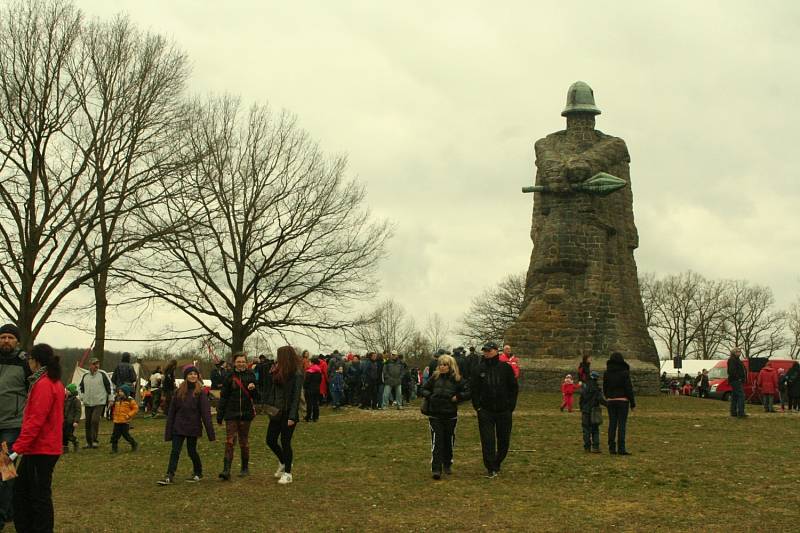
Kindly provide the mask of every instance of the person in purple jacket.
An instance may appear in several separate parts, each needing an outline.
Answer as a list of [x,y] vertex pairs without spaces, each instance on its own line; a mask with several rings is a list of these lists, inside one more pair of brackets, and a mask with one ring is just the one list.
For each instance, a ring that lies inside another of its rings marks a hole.
[[183,370],[184,380],[176,392],[169,408],[165,430],[165,441],[172,441],[172,448],[166,475],[164,479],[158,481],[158,485],[169,485],[173,483],[180,455],[185,441],[187,450],[193,465],[193,475],[186,481],[193,482],[199,482],[202,478],[202,462],[197,450],[197,439],[202,436],[202,429],[204,425],[209,441],[214,442],[215,434],[211,419],[210,406],[208,395],[199,379],[199,371],[194,365],[187,365]]

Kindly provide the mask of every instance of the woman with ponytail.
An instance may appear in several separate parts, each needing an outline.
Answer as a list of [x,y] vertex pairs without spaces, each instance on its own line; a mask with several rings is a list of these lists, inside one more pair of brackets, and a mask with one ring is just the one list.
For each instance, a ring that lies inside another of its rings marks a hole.
[[63,385],[60,380],[62,372],[59,359],[48,344],[38,344],[32,348],[28,362],[32,375],[28,378],[31,383],[27,402],[24,410],[20,435],[14,444],[14,453],[22,456],[15,482],[13,498],[14,522],[17,531],[54,531],[54,515],[51,486],[54,467],[62,451],[63,414],[65,397]]

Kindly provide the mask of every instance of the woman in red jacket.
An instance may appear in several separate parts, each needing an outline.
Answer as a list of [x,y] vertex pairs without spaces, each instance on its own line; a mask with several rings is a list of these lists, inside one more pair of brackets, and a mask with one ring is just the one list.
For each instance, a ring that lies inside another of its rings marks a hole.
[[32,348],[28,364],[33,374],[28,378],[31,384],[27,401],[23,414],[21,432],[14,446],[14,452],[23,456],[18,469],[18,477],[15,481],[13,498],[14,522],[17,531],[54,531],[54,516],[51,487],[53,470],[62,450],[63,409],[65,396],[64,387],[60,380],[62,373],[59,359],[48,344],[38,344]]

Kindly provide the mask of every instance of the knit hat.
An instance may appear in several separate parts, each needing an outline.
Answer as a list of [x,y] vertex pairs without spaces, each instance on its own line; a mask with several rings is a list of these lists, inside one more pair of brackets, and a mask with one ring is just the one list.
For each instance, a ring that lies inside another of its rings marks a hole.
[[0,335],[5,334],[11,334],[19,341],[20,337],[20,333],[18,327],[13,324],[9,323],[0,327]]
[[66,390],[73,396],[77,395],[78,391],[78,388],[76,384],[72,383],[71,383],[66,386]]
[[119,387],[120,388],[118,389],[123,391],[126,397],[127,397],[131,396],[131,388],[128,384],[124,384]]
[[183,375],[184,379],[186,379],[189,373],[194,372],[198,374],[199,375],[200,373],[198,369],[198,368],[191,364],[187,364],[187,365],[183,367]]

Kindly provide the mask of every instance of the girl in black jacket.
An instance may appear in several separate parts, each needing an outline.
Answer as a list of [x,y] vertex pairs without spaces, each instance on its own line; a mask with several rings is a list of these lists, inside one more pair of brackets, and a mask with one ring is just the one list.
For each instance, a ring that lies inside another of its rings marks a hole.
[[241,455],[241,467],[240,476],[245,476],[249,474],[249,431],[251,423],[255,416],[255,409],[256,381],[255,374],[247,368],[247,362],[245,354],[235,354],[233,357],[234,371],[227,375],[220,391],[220,398],[217,411],[217,423],[221,424],[225,420],[226,439],[223,471],[218,476],[224,480],[229,480],[235,445],[238,437]]
[[625,362],[621,353],[615,351],[607,362],[607,368],[603,378],[603,391],[607,401],[607,408],[609,416],[608,439],[609,450],[610,454],[630,455],[626,447],[626,426],[629,409],[633,410],[636,406],[632,383],[630,377],[629,365]]
[[423,413],[429,417],[429,425],[431,434],[432,448],[431,466],[433,479],[441,479],[442,471],[447,474],[452,474],[453,449],[458,412],[458,403],[469,398],[469,391],[465,380],[462,380],[458,366],[454,358],[448,355],[440,355],[437,362],[437,368],[423,387],[422,392],[426,405]]
[[267,430],[266,441],[268,446],[278,459],[279,465],[275,474],[279,484],[287,484],[293,482],[292,475],[293,452],[291,444],[294,431],[299,418],[300,393],[303,387],[303,378],[302,363],[294,348],[290,346],[284,346],[277,349],[276,363],[272,368],[267,378],[265,404],[274,411],[270,414],[270,420]]

